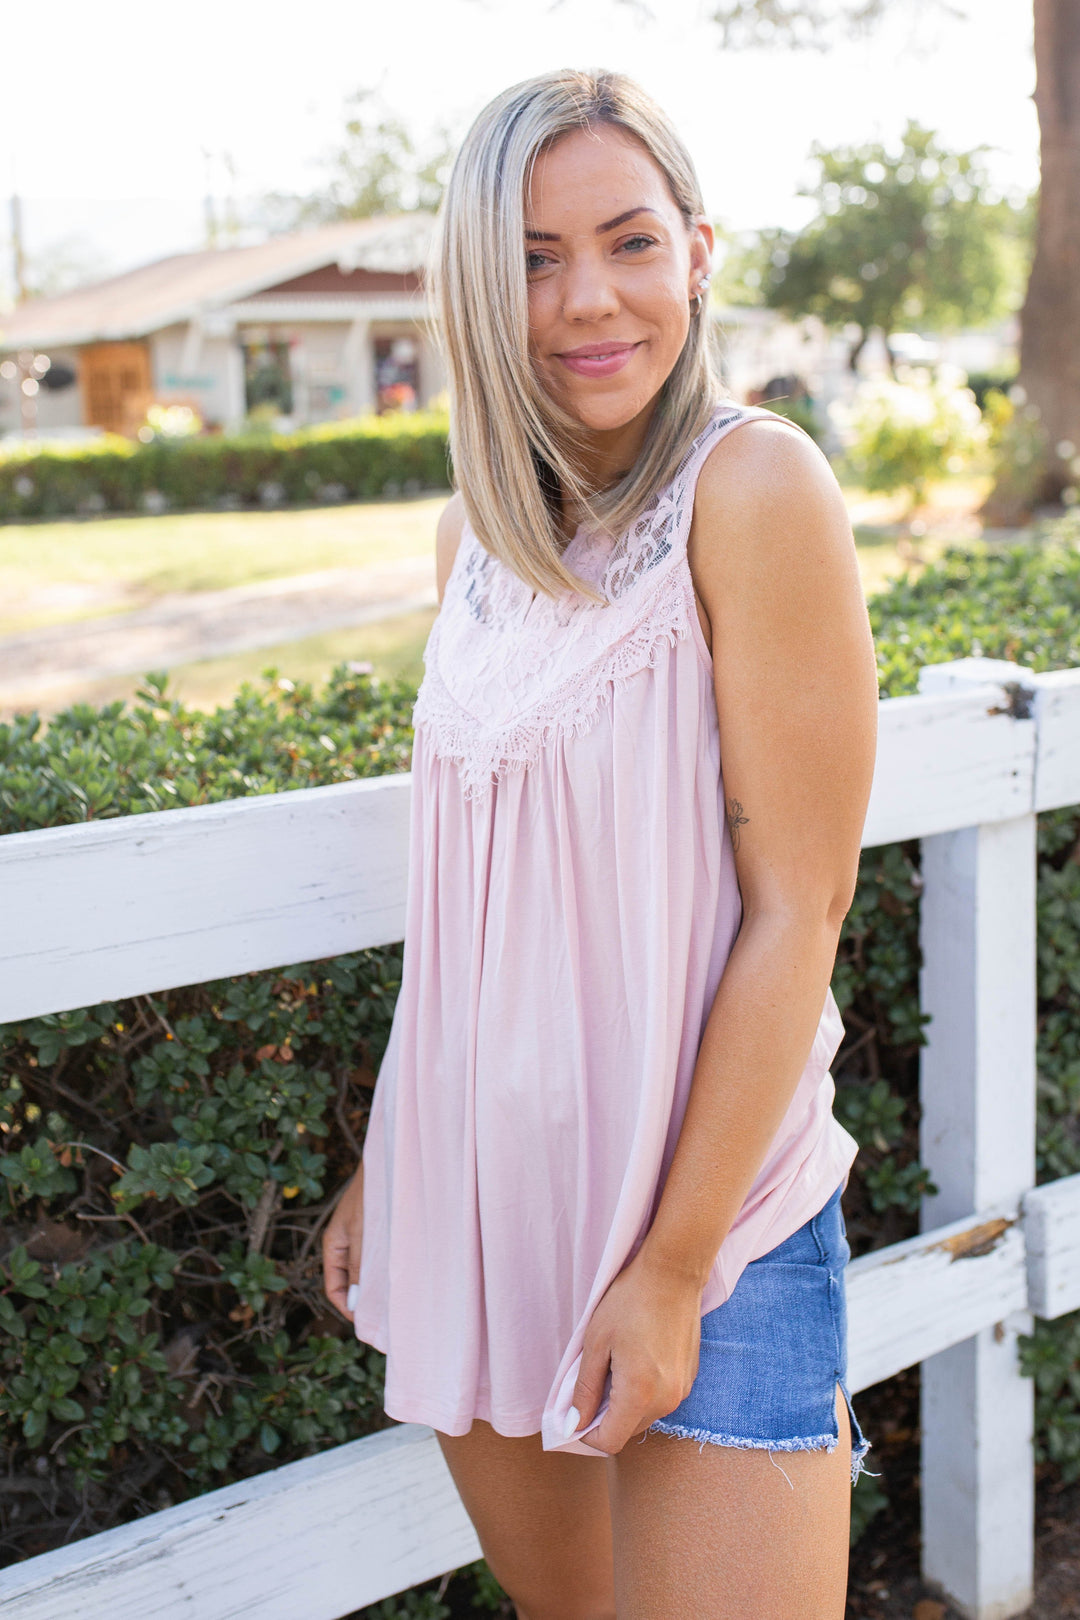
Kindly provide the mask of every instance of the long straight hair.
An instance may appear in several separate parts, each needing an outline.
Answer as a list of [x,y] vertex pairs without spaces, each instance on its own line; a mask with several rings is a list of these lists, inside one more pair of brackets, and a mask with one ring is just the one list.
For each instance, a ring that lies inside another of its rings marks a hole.
[[634,81],[620,74],[563,70],[536,76],[501,93],[478,115],[457,155],[439,215],[430,273],[440,341],[446,356],[451,410],[450,448],[468,519],[482,546],[535,590],[555,598],[570,588],[597,602],[602,595],[563,565],[560,497],[573,503],[589,526],[618,536],[673,475],[689,444],[705,425],[719,395],[704,298],[691,316],[687,340],[661,391],[637,462],[617,483],[599,492],[586,487],[572,451],[582,426],[547,395],[530,361],[524,203],[537,157],[565,133],[602,125],[616,125],[639,141],[662,170],[688,230],[705,209],[691,158],[667,117]]

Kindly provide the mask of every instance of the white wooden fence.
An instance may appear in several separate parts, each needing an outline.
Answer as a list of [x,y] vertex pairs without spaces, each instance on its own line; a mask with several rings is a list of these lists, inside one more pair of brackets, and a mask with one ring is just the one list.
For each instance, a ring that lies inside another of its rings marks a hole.
[[[1000,662],[969,660],[925,669],[921,695],[883,701],[878,762],[863,846],[923,839],[922,1003],[932,1016],[922,1069],[923,1159],[940,1191],[925,1206],[922,1236],[853,1261],[849,1271],[850,1379],[854,1391],[922,1362],[924,1569],[973,1620],[1007,1620],[1031,1603],[1033,1544],[1032,1384],[1017,1373],[1016,1338],[1032,1321],[1080,1308],[1080,1175],[1035,1190],[1035,812],[1080,801],[1080,669],[1040,677]],[[0,838],[0,1023],[390,942],[403,935],[409,779],[397,776]],[[0,1574],[0,1613],[26,1620],[236,1620],[330,1620],[478,1557],[479,1547],[429,1428],[401,1425],[14,1566]]]

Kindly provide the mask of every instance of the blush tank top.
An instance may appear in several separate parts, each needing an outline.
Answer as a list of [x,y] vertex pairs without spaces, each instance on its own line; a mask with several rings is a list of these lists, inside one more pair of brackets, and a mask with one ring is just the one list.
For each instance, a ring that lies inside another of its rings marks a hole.
[[[359,1279],[350,1291],[356,1337],[386,1352],[386,1413],[460,1435],[479,1417],[507,1437],[541,1433],[543,1449],[600,1455],[564,1433],[590,1313],[647,1233],[676,1144],[702,1034],[742,913],[727,821],[711,658],[698,617],[686,551],[697,473],[722,436],[767,411],[723,403],[688,450],[673,478],[618,539],[578,530],[564,555],[569,568],[603,590],[601,605],[569,591],[556,600],[534,591],[483,548],[467,522],[424,653],[425,672],[415,704],[403,975],[364,1144],[364,1228]],[[786,1239],[818,1211],[846,1176],[858,1147],[833,1116],[830,1065],[844,1030],[830,991],[803,1074],[758,1176],[716,1257],[700,1302],[703,1315],[727,1299],[745,1265]]]

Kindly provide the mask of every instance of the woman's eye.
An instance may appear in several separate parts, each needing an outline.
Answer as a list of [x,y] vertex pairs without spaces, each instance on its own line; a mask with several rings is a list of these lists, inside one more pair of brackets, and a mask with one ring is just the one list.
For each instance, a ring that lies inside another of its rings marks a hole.
[[541,269],[547,266],[552,262],[550,258],[538,252],[528,252],[526,255],[526,266],[528,271]]
[[632,237],[624,240],[619,246],[634,251],[641,251],[656,244],[654,240],[645,235],[636,235]]

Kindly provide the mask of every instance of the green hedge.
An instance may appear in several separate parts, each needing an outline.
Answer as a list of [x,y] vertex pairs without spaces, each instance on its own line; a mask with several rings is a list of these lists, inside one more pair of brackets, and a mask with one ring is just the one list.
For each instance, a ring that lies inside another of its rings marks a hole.
[[[399,946],[105,1004],[0,1028],[0,1174],[7,1203],[0,1263],[0,1422],[6,1475],[23,1482],[21,1495],[0,1497],[5,1557],[24,1557],[61,1542],[76,1518],[82,1535],[381,1426],[381,1356],[358,1343],[320,1297],[317,1240],[335,1192],[355,1165],[400,977]],[[339,667],[321,692],[268,673],[211,716],[170,700],[164,677],[150,677],[133,706],[74,707],[45,724],[32,715],[0,728],[0,831],[13,831],[301,787],[408,768],[412,691]],[[912,1233],[925,1175],[917,1160],[919,846],[912,843],[865,852],[855,902],[844,928],[834,983],[849,1035],[835,1065],[838,1111],[863,1147],[845,1204],[857,1253]],[[1060,525],[1039,544],[991,554],[952,553],[916,580],[901,580],[871,604],[885,693],[915,691],[919,666],[969,654],[1008,657],[1039,670],[1080,664],[1080,557],[1075,526]],[[1080,810],[1043,815],[1039,833],[1039,1173],[1043,1179],[1080,1170]],[[1040,1325],[1024,1352],[1039,1389],[1039,1445],[1068,1478],[1080,1476],[1080,1320]],[[430,1591],[380,1606],[383,1614],[443,1615],[503,1604],[488,1574],[476,1568],[457,1577],[444,1599]],[[888,1477],[856,1492],[857,1530],[887,1497]]]
[[144,445],[115,435],[76,445],[45,444],[39,449],[23,446],[0,454],[0,522],[66,515],[215,507],[251,507],[375,498],[448,487],[447,420],[441,413],[415,413],[320,424],[288,433],[158,439]]

